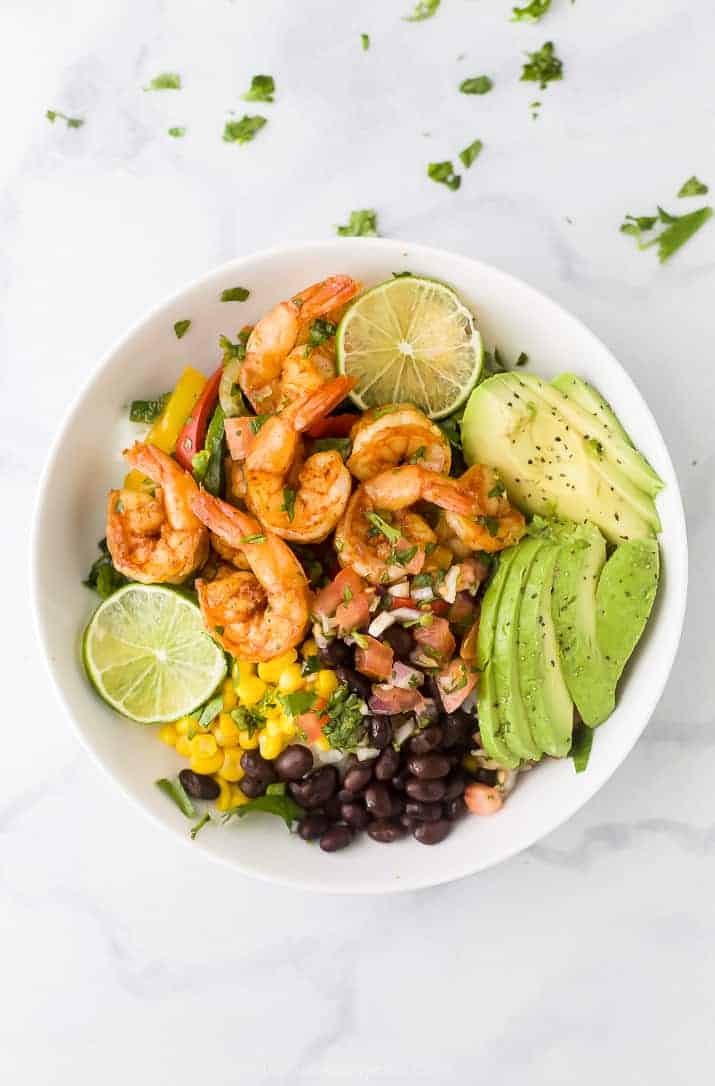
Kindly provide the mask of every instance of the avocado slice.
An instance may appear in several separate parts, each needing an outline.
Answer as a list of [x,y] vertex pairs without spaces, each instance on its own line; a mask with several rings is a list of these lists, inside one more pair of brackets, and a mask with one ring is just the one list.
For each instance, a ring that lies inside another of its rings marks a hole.
[[473,391],[464,414],[462,429],[464,454],[468,464],[485,463],[498,470],[512,499],[527,512],[594,522],[614,544],[633,538],[649,538],[660,526],[653,499],[626,475],[600,439],[587,436],[592,428],[586,415],[583,433],[559,410],[557,396],[568,405],[569,400],[542,381],[535,384],[520,373],[502,373],[487,379]]
[[538,552],[532,562],[520,607],[518,637],[519,679],[522,698],[533,736],[542,750],[553,757],[565,757],[571,748],[574,716],[573,703],[562,672],[559,649],[552,617],[551,602],[555,567],[560,548],[555,544],[545,544]]
[[511,752],[502,738],[503,724],[494,682],[492,656],[496,619],[502,594],[508,571],[519,547],[514,547],[500,552],[498,568],[487,588],[482,601],[477,648],[477,663],[481,673],[477,693],[477,709],[482,746],[494,760],[508,768],[515,768],[520,760]]
[[518,639],[521,603],[534,559],[546,545],[541,538],[529,538],[519,544],[507,574],[497,613],[492,652],[493,675],[499,711],[503,722],[503,738],[510,750],[522,760],[538,760],[543,753],[535,738],[521,693]]

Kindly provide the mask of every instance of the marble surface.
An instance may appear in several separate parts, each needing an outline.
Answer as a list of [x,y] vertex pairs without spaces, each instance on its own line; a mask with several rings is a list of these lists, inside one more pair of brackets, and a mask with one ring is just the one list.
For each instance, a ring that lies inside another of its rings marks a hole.
[[[622,213],[686,207],[674,194],[692,172],[715,185],[711,64],[715,11],[703,0],[608,5],[554,0],[552,13],[537,27],[509,23],[509,0],[447,0],[430,23],[401,22],[410,0],[336,2],[140,0],[5,0],[0,7],[0,97],[4,104],[0,156],[0,480],[4,517],[2,790],[0,796],[0,945],[4,995],[0,1026],[0,1078],[25,1085],[144,1082],[441,1083],[486,1078],[498,1084],[692,1083],[710,1078],[713,1057],[715,822],[712,643],[714,498],[713,457],[715,226],[711,224],[665,267],[617,233]],[[375,206],[382,232],[479,256],[534,283],[585,320],[612,348],[644,391],[669,444],[683,488],[691,545],[691,598],[679,659],[651,725],[619,773],[569,824],[515,860],[458,885],[387,899],[322,899],[249,881],[193,856],[128,806],[82,753],[52,694],[34,640],[27,581],[28,534],[39,474],[59,419],[103,351],[141,313],[194,276],[231,256],[291,239],[328,237],[353,207]],[[272,72],[279,88],[275,105],[255,108],[271,121],[251,146],[223,144],[222,126],[255,72]],[[518,82],[521,52],[549,38],[565,61],[565,80],[541,92]],[[456,194],[426,179],[426,162],[450,157],[477,136],[486,148]],[[496,89],[482,99],[457,94],[460,79],[483,72],[493,75]],[[182,92],[141,93],[149,78],[166,69],[182,73]],[[47,106],[87,119],[78,131],[43,119]],[[180,123],[189,129],[184,140],[171,140],[165,130]],[[540,119],[532,122],[527,104],[543,100]],[[371,51],[361,52],[360,32],[371,34]]]

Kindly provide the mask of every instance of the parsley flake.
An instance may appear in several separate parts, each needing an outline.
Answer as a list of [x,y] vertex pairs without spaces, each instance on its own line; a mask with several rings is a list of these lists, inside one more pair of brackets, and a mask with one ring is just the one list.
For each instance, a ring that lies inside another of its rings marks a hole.
[[336,231],[339,236],[363,237],[370,236],[378,236],[377,225],[377,212],[373,209],[362,209],[351,211],[347,225],[337,227]]
[[[626,215],[624,223],[620,227],[621,232],[633,237],[641,250],[657,245],[660,263],[664,262],[678,250],[712,217],[713,211],[712,207],[704,207],[682,216],[674,216],[659,206],[657,216],[640,216]],[[665,228],[661,233],[646,241],[641,240],[643,232],[647,232],[654,228],[657,222],[664,224]]]
[[259,115],[244,115],[239,121],[226,121],[222,138],[226,142],[243,144],[252,141],[260,130],[267,124],[267,119]]
[[307,346],[311,349],[319,346],[334,336],[337,329],[337,325],[331,321],[323,318],[315,318],[312,322],[310,326]]
[[176,126],[168,128],[168,133],[171,137],[176,138],[182,138],[186,133],[187,129],[183,126]]
[[563,62],[555,55],[553,42],[548,41],[538,50],[527,54],[529,59],[523,66],[521,81],[531,81],[538,82],[541,90],[546,89],[548,83],[552,81],[561,80],[563,76]]
[[499,520],[495,517],[483,515],[479,515],[476,519],[478,523],[486,528],[492,538],[498,536],[499,526]]
[[530,0],[532,1],[522,8],[516,7],[513,8],[511,21],[527,21],[535,22],[539,20],[549,11],[551,4],[551,0]]
[[228,288],[222,291],[220,298],[221,302],[237,301],[242,302],[248,299],[250,292],[247,288],[236,286],[238,287]]
[[450,160],[429,164],[427,170],[428,176],[436,182],[445,184],[450,190],[454,191],[458,190],[461,184],[461,177],[454,173],[453,163]]
[[390,525],[380,516],[377,513],[369,512],[364,515],[378,533],[381,533],[393,546],[399,542],[402,537],[400,531]]
[[131,422],[146,424],[150,424],[156,421],[161,414],[170,396],[168,392],[153,400],[136,400],[131,403],[129,417]]
[[361,39],[361,43],[363,51],[367,51],[370,47],[370,36],[366,33],[361,33],[360,37]]
[[178,73],[161,73],[151,80],[149,85],[143,88],[144,91],[166,90],[169,89],[178,90],[182,88],[181,77]]
[[483,95],[489,92],[493,87],[493,82],[491,78],[485,75],[469,78],[462,81],[459,86],[459,92],[469,95]]
[[423,21],[434,16],[439,8],[441,0],[417,0],[413,11],[410,15],[402,16],[403,20],[411,22]]
[[459,157],[465,167],[466,168],[470,168],[483,149],[483,144],[481,140],[476,139],[459,153]]
[[367,720],[362,711],[364,703],[358,696],[350,692],[347,686],[341,684],[330,696],[326,709],[329,719],[322,729],[332,748],[343,749],[355,749],[365,737]]
[[84,119],[74,117],[70,117],[59,111],[48,109],[46,112],[46,119],[53,123],[58,119],[64,120],[68,128],[78,128],[84,125],[85,123]]
[[189,329],[192,323],[190,319],[184,319],[174,323],[174,331],[177,338],[180,339],[184,336]]
[[293,488],[283,487],[283,503],[280,508],[280,509],[286,513],[290,522],[294,521],[295,511],[295,504],[297,493]]
[[269,75],[256,75],[252,77],[250,89],[241,97],[246,101],[258,101],[272,103],[274,102],[275,85],[273,77]]
[[708,184],[703,184],[694,174],[682,185],[677,195],[681,198],[707,194],[709,190]]

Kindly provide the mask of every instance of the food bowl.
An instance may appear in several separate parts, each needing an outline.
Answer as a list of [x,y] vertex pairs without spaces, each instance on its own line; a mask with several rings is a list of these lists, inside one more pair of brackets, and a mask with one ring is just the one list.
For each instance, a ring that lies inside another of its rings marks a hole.
[[[476,873],[527,848],[573,815],[613,775],[644,729],[662,693],[676,653],[684,617],[687,581],[687,542],[679,488],[670,457],[656,423],[634,383],[604,345],[582,323],[532,287],[491,266],[449,252],[386,239],[360,238],[287,245],[234,260],[193,282],[141,319],[104,357],[72,407],[54,443],[39,492],[32,549],[34,597],[40,639],[59,696],[83,744],[115,784],[145,812],[192,848],[247,875],[322,892],[381,893],[424,888]],[[528,351],[529,370],[547,378],[569,369],[594,384],[613,406],[627,431],[666,484],[657,502],[662,522],[663,575],[653,614],[620,686],[616,711],[598,731],[588,770],[577,776],[571,760],[549,761],[523,776],[499,815],[487,818],[465,817],[439,847],[425,847],[410,837],[387,847],[364,837],[343,851],[329,855],[289,833],[278,820],[262,814],[203,830],[194,842],[189,839],[189,823],[155,786],[155,779],[177,773],[180,757],[158,741],[155,728],[134,724],[111,711],[95,694],[84,674],[80,651],[81,633],[98,600],[81,582],[96,554],[96,543],[104,534],[104,495],[125,473],[120,450],[132,440],[134,430],[126,420],[128,402],[169,389],[187,363],[209,373],[217,367],[219,333],[231,337],[280,299],[329,274],[343,272],[371,285],[404,270],[450,282],[473,311],[488,346],[498,345],[507,360]],[[219,301],[222,290],[239,285],[251,289],[245,303]],[[190,333],[178,341],[172,325],[186,318],[192,321]]]

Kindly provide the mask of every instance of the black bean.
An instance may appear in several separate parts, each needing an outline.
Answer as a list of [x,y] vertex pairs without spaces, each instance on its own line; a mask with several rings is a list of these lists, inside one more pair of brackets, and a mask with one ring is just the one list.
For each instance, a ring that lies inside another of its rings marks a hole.
[[342,805],[336,794],[329,798],[325,803],[325,812],[331,821],[332,822],[336,822],[341,821],[342,815]]
[[407,662],[411,653],[415,646],[414,639],[410,630],[398,624],[393,624],[382,634],[382,640],[392,647],[395,657],[403,662]]
[[400,817],[400,823],[407,831],[411,832],[419,824],[418,820],[404,812]]
[[364,766],[355,766],[348,770],[343,781],[343,788],[352,793],[356,793],[362,791],[370,781],[372,777],[372,765],[366,765]]
[[375,748],[381,750],[387,747],[390,743],[392,739],[392,726],[389,718],[385,716],[374,716],[368,718],[368,732],[370,745]]
[[393,777],[399,769],[400,763],[400,755],[393,747],[387,747],[380,755],[376,762],[374,772],[376,779],[380,781],[386,781]]
[[413,776],[407,778],[405,788],[410,798],[422,802],[438,802],[442,800],[446,790],[446,786],[444,780],[440,779],[435,780],[431,779],[423,780]]
[[345,642],[336,637],[328,642],[327,647],[319,649],[319,655],[322,663],[331,668],[346,667],[351,668],[354,663],[354,651],[352,646],[348,646]]
[[446,783],[446,789],[444,797],[444,801],[446,802],[462,795],[466,786],[466,780],[464,776],[461,772],[457,772],[448,777]]
[[367,829],[368,835],[377,842],[382,843],[391,843],[399,839],[405,833],[404,829],[400,824],[381,818],[371,822]]
[[356,802],[350,802],[341,804],[341,819],[356,830],[363,830],[371,821],[370,816],[363,806]]
[[368,810],[375,818],[381,819],[386,818],[391,814],[392,808],[392,803],[389,791],[385,785],[381,783],[373,783],[368,786],[365,793],[365,803]]
[[289,791],[297,803],[305,808],[314,808],[324,806],[326,802],[335,792],[338,782],[338,775],[334,766],[324,766],[316,770],[300,781],[291,781],[288,786]]
[[460,795],[446,802],[445,809],[446,816],[451,822],[462,816],[466,811],[466,805],[462,796]]
[[447,836],[451,829],[451,823],[445,819],[432,822],[421,822],[413,831],[414,838],[421,843],[427,845],[433,845],[439,843]]
[[320,839],[320,848],[327,852],[333,852],[344,848],[350,844],[353,836],[352,831],[348,826],[339,824],[331,827],[325,831]]
[[405,767],[391,779],[391,784],[394,789],[400,792],[404,791],[409,774],[407,768]]
[[298,831],[301,837],[305,840],[313,840],[318,838],[329,828],[329,820],[323,813],[315,812],[311,812],[303,817],[299,824]]
[[267,760],[263,758],[257,749],[245,751],[241,757],[241,766],[245,772],[246,776],[261,781],[265,784],[273,783],[276,779],[276,773],[273,764]]
[[291,744],[285,748],[273,763],[276,773],[281,781],[292,781],[300,779],[306,775],[313,767],[313,755],[307,747],[299,744]]
[[429,673],[426,676],[424,687],[422,692],[424,696],[434,700],[439,710],[442,711],[442,705],[441,696],[435,676]]
[[392,807],[391,814],[393,818],[399,816],[404,812],[406,804],[403,795],[392,792],[391,797],[391,803]]
[[444,755],[433,751],[422,755],[412,755],[408,761],[408,767],[411,773],[422,780],[433,780],[446,777],[450,769],[450,762]]
[[438,821],[442,816],[442,806],[439,802],[427,803],[413,801],[407,803],[405,809],[405,813],[409,816],[418,821]]
[[436,725],[430,725],[419,732],[410,739],[408,744],[410,752],[414,754],[424,754],[438,747],[442,743],[443,737],[442,729]]
[[452,713],[442,716],[441,723],[444,734],[444,747],[449,748],[456,746],[466,746],[471,743],[473,735],[477,728],[476,718],[462,709],[457,709]]
[[213,778],[207,775],[197,773],[189,769],[182,769],[179,774],[180,781],[184,789],[191,797],[208,800],[212,800],[217,798],[220,792],[219,786]]
[[350,667],[344,666],[340,666],[335,669],[336,677],[343,683],[347,685],[350,691],[367,701],[372,695],[372,686],[370,680]]
[[239,783],[239,787],[243,794],[249,798],[255,798],[264,794],[267,786],[265,782],[256,778],[245,776]]

